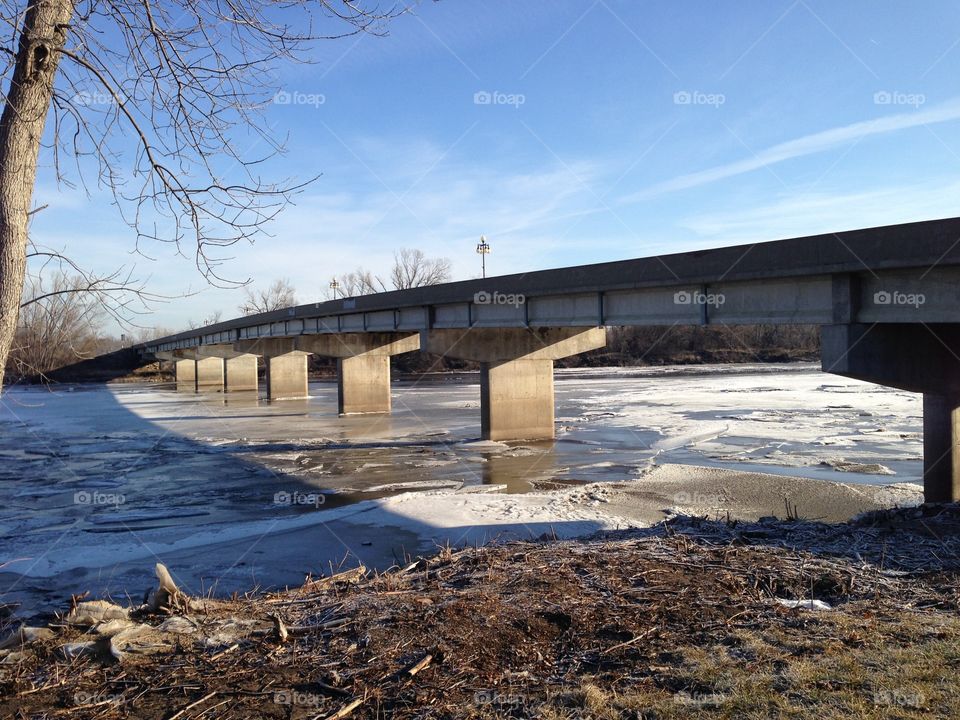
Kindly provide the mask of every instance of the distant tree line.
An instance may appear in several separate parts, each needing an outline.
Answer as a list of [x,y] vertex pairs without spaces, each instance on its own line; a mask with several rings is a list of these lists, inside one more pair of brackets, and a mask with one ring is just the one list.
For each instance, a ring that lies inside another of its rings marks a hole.
[[[621,367],[659,365],[718,363],[815,361],[819,358],[820,346],[819,325],[681,326],[666,327],[612,327],[608,329],[608,342],[605,348],[557,361],[556,366],[565,368],[614,366]],[[477,368],[477,363],[414,354],[394,358],[394,368],[401,373],[439,372],[449,370],[469,370]]]
[[819,325],[754,325],[736,326],[719,324],[703,326],[639,327],[616,327],[609,331],[607,348],[587,354],[589,360],[602,360],[601,364],[623,365],[676,364],[720,362],[783,362],[818,359],[820,349]]

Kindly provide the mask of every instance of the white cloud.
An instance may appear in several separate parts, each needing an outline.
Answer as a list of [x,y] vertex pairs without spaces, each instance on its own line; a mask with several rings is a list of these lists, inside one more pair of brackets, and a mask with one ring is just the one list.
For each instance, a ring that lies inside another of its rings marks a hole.
[[631,203],[669,193],[692,188],[778,164],[787,160],[822,152],[858,140],[920,126],[952,121],[960,119],[960,98],[925,110],[906,112],[872,120],[859,122],[808,135],[770,147],[744,159],[704,170],[679,176],[621,198],[620,203]]

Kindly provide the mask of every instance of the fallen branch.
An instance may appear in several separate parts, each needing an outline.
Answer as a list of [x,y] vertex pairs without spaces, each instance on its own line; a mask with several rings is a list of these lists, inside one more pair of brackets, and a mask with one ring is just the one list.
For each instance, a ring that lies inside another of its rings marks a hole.
[[[342,707],[342,708],[332,715],[327,716],[327,720],[340,720],[347,717],[364,702],[362,698],[358,698],[350,703]],[[314,720],[320,720],[323,715],[319,715],[314,718]]]
[[203,703],[217,694],[218,692],[214,691],[209,693],[200,699],[182,709],[167,719],[169,720],[175,720],[191,709]]

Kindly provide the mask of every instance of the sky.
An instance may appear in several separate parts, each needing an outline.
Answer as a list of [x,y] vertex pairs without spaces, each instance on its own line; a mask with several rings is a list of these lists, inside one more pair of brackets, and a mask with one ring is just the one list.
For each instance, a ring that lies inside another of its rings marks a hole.
[[[259,288],[287,277],[304,304],[328,297],[330,278],[362,267],[386,275],[398,248],[414,248],[452,262],[453,280],[480,277],[480,258],[474,250],[481,234],[489,241],[488,276],[960,215],[960,4],[944,0],[910,3],[879,0],[743,0],[737,2],[654,0],[443,0],[414,4],[411,12],[391,22],[387,37],[365,35],[321,42],[312,50],[311,63],[280,67],[275,101],[266,108],[265,123],[285,142],[286,154],[266,166],[281,177],[317,178],[267,229],[271,236],[232,249],[221,273]],[[178,331],[221,310],[225,319],[236,316],[243,291],[208,287],[189,253],[179,257],[170,245],[143,246],[134,254],[135,239],[104,190],[57,186],[47,157],[37,184],[36,204],[50,205],[31,224],[35,241],[66,251],[83,266],[102,271],[133,264],[152,292],[172,297],[137,323]],[[251,144],[250,157],[262,156],[267,148]]]

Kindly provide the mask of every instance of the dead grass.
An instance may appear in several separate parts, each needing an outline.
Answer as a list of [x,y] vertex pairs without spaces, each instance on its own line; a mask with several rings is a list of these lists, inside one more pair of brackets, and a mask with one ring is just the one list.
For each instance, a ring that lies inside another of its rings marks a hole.
[[[63,660],[57,648],[95,632],[62,626],[53,639],[37,641],[6,655],[0,668],[0,716],[47,718],[325,718],[347,709],[350,718],[465,718],[521,717],[562,718],[899,718],[960,717],[960,609],[957,570],[946,562],[933,573],[923,570],[892,573],[866,561],[821,557],[802,551],[671,533],[664,537],[627,536],[579,542],[520,543],[458,552],[447,549],[436,557],[380,575],[323,582],[285,593],[227,602],[207,602],[189,613],[197,629],[173,636],[159,635],[155,644],[110,665],[94,658]],[[811,599],[829,602],[833,610],[793,610],[776,603],[776,598]],[[270,614],[277,614],[292,631],[287,642],[278,642]],[[898,530],[884,540],[884,561],[895,562]],[[166,618],[147,616],[154,627]]]
[[[935,618],[908,613],[889,625],[849,613],[849,609],[816,623],[803,623],[802,636],[797,638],[797,628],[780,628],[769,632],[743,631],[732,634],[726,643],[709,647],[677,647],[678,660],[672,680],[678,689],[666,686],[638,693],[628,688],[605,688],[591,679],[574,691],[553,696],[537,713],[545,718],[691,718],[818,718],[822,720],[846,720],[850,718],[960,718],[960,694],[954,684],[960,675],[960,637],[955,620],[945,625]],[[912,641],[900,645],[904,631],[916,636]]]

